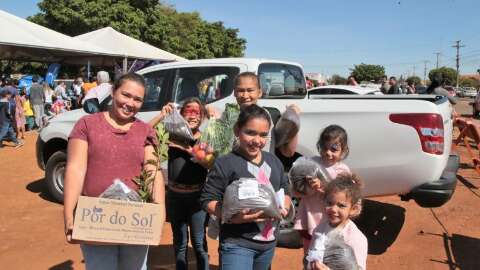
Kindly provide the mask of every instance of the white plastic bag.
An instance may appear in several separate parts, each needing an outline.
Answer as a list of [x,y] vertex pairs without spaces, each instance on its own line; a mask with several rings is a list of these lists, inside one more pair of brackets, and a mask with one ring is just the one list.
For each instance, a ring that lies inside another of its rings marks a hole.
[[281,116],[274,128],[275,142],[275,146],[278,147],[286,144],[290,142],[295,136],[298,132],[300,128],[300,120],[299,116],[295,110],[289,105],[286,110]]
[[327,240],[324,254],[323,263],[331,269],[334,270],[358,270],[359,268],[357,264],[355,256],[354,251],[351,246],[347,245],[342,238],[338,237],[331,237]]
[[295,191],[301,194],[307,194],[308,178],[317,178],[324,184],[331,180],[325,168],[316,162],[308,158],[300,157],[293,164],[288,174],[288,176],[294,190]]
[[277,205],[275,192],[272,186],[260,184],[255,178],[241,178],[233,182],[227,187],[224,194],[222,210],[222,223],[228,222],[231,218],[234,215],[245,209],[256,210],[260,210],[264,211],[264,216],[268,217],[281,219],[281,214]]
[[192,132],[187,123],[177,109],[174,109],[172,113],[166,116],[162,122],[163,122],[165,129],[169,134],[169,140],[176,143],[183,145],[190,146],[194,144],[195,142]]
[[119,179],[115,179],[112,185],[109,186],[99,197],[103,198],[120,200],[133,201],[139,202],[143,200],[141,198],[138,194],[138,193],[131,189]]

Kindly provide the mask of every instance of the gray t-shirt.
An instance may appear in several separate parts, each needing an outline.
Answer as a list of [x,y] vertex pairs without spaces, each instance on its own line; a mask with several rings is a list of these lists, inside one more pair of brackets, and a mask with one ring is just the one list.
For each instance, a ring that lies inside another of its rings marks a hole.
[[45,100],[43,89],[43,88],[40,84],[36,83],[33,83],[30,89],[30,96],[29,96],[31,104],[34,105],[43,105]]

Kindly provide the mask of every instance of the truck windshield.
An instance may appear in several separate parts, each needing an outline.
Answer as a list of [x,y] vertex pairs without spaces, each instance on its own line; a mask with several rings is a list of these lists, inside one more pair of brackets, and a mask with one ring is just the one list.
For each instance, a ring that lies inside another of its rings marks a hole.
[[277,98],[285,96],[293,97],[304,97],[306,93],[306,82],[301,68],[294,65],[275,63],[264,63],[259,65],[258,74],[263,94],[262,98]]

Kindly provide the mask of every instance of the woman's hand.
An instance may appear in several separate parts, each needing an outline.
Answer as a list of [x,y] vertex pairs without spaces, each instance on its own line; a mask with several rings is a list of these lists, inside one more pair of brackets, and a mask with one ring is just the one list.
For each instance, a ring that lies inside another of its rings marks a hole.
[[324,264],[318,261],[314,261],[310,263],[310,267],[312,267],[309,269],[316,270],[330,270],[330,268]]
[[210,119],[216,119],[220,118],[218,111],[212,106],[211,105],[207,105],[205,108],[207,112],[207,117]]
[[261,216],[265,213],[261,210],[257,211],[248,209],[245,209],[240,212],[232,216],[228,223],[233,224],[240,224],[254,222],[263,222],[267,220],[269,219]]
[[64,225],[66,240],[68,243],[72,243],[72,239],[73,225],[73,218],[65,217],[64,220]]
[[149,121],[149,125],[152,127],[154,127],[164,119],[165,117],[173,112],[174,108],[175,107],[173,103],[167,103],[162,109],[159,114]]

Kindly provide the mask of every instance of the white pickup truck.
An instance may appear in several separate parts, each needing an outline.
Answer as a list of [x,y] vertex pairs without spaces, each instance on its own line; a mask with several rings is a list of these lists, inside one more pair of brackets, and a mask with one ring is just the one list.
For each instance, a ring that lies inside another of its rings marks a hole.
[[[382,96],[372,95],[311,95],[307,93],[302,66],[294,63],[261,59],[230,58],[222,59],[196,60],[163,64],[147,68],[137,72],[143,75],[147,83],[145,102],[138,117],[146,121],[155,116],[166,102],[180,102],[189,96],[196,96],[220,110],[224,108],[225,103],[235,102],[233,95],[233,79],[239,72],[252,71],[259,75],[264,97],[260,100],[259,105],[283,111],[288,104],[296,103],[302,109],[298,151],[303,155],[310,156],[318,154],[315,146],[321,130],[329,124],[338,124],[345,128],[349,137],[350,154],[344,162],[365,181],[365,196],[373,196],[397,194],[406,200],[413,199],[422,207],[438,207],[450,200],[456,185],[456,172],[458,168],[458,157],[450,153],[452,137],[452,108],[446,97],[422,95],[397,96],[387,95]],[[76,122],[84,113],[82,109],[61,114],[50,120],[46,127],[42,129],[37,141],[37,158],[39,166],[45,170],[45,180],[52,196],[59,201],[63,201],[63,175],[65,166],[68,135]]]

